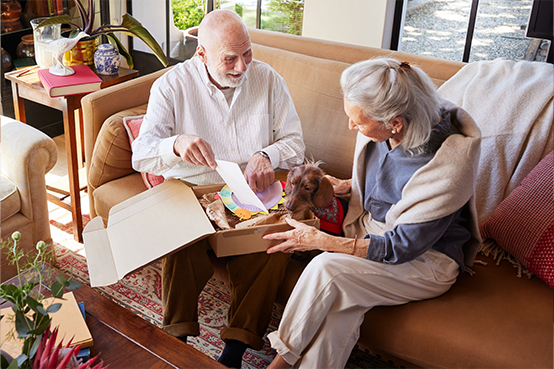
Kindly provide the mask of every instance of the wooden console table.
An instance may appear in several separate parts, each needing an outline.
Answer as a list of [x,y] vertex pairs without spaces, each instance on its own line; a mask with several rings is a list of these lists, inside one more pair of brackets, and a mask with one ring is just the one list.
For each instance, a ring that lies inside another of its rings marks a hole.
[[[51,98],[43,87],[38,76],[38,67],[31,67],[29,71],[23,74],[24,70],[18,70],[4,74],[5,78],[11,81],[12,85],[15,119],[25,123],[26,119],[24,104],[25,99],[62,111],[64,128],[66,153],[68,165],[69,193],[56,189],[49,189],[70,197],[70,206],[51,194],[49,200],[72,212],[73,234],[76,241],[82,242],[83,225],[80,194],[79,170],[83,165],[83,149],[81,145],[84,141],[83,136],[81,100],[86,94],[74,95],[62,97]],[[99,75],[102,80],[101,89],[126,81],[138,76],[138,71],[121,67],[118,74],[109,76]],[[75,115],[77,111],[79,124],[76,124]]]

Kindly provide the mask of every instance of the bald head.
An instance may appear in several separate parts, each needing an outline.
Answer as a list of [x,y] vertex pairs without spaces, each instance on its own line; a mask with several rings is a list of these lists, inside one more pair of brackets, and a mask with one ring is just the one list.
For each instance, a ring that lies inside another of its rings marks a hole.
[[221,42],[225,43],[230,42],[234,42],[245,38],[249,38],[248,32],[246,26],[241,18],[237,14],[230,10],[224,9],[214,10],[206,15],[199,26],[198,33],[198,44],[208,49],[211,49],[213,44]]
[[199,27],[198,34],[198,40],[197,55],[201,62],[205,64],[210,80],[220,89],[240,86],[245,80],[244,76],[252,59],[252,54],[250,38],[246,26],[240,17],[235,13],[229,10],[216,10],[211,12],[204,18]]

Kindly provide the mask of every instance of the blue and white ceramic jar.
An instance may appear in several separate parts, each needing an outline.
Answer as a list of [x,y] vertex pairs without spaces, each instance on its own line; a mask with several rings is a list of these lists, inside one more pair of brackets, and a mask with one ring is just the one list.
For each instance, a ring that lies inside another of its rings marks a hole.
[[120,55],[113,45],[109,44],[100,44],[98,48],[94,55],[94,61],[97,73],[104,75],[110,75],[118,73],[120,66]]

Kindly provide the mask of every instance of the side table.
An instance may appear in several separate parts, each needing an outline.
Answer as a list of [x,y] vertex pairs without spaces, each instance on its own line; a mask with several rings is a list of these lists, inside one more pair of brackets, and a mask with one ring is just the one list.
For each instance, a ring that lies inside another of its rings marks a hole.
[[[15,119],[25,123],[26,119],[24,105],[24,99],[28,100],[62,111],[64,128],[69,184],[69,193],[63,193],[70,196],[70,206],[53,196],[49,196],[49,200],[72,212],[73,234],[76,241],[82,242],[83,225],[80,196],[79,169],[83,163],[82,143],[84,142],[83,138],[81,100],[86,94],[75,95],[51,98],[43,87],[38,76],[38,67],[32,67],[25,73],[21,70],[5,73],[5,78],[11,81],[12,85]],[[99,75],[102,80],[101,89],[126,81],[138,76],[139,71],[125,68],[120,68],[119,73],[107,76]],[[75,115],[77,110],[79,125],[76,124]],[[61,190],[53,190],[59,192]]]

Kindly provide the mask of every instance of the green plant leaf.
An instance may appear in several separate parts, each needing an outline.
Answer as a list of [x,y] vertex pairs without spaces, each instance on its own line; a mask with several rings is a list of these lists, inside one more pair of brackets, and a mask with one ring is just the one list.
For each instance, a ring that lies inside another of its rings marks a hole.
[[[7,358],[3,355],[1,355],[0,358],[0,368],[8,368],[9,364]],[[17,369],[17,366],[16,367]]]
[[57,281],[63,286],[69,289],[69,290],[73,290],[77,288],[81,287],[81,284],[73,279],[74,278],[68,278],[63,274],[59,273],[56,277]]
[[38,301],[33,298],[29,296],[25,299],[25,300],[28,305],[32,310],[37,311],[37,308],[39,305],[42,306]]
[[57,281],[53,283],[51,287],[51,292],[53,297],[60,298],[63,296],[63,285],[59,282]]
[[82,285],[77,281],[73,279],[70,279],[66,285],[65,287],[70,290],[74,290],[81,287]]
[[33,322],[26,316],[20,311],[17,311],[15,315],[15,324],[16,330],[20,338],[24,338],[29,336],[30,335],[30,331],[33,326]]
[[43,334],[39,334],[41,335],[37,335],[34,339],[34,341],[29,352],[29,356],[31,359],[34,358],[37,351],[40,345],[42,338]]
[[45,332],[48,327],[49,327],[51,320],[51,318],[50,317],[46,317],[45,321],[41,323],[38,327],[28,332],[32,335],[39,335]]
[[121,55],[125,58],[128,65],[130,69],[134,69],[134,65],[133,60],[131,56],[115,35],[115,34],[111,32],[106,34],[107,37],[110,44],[114,45],[120,54]]
[[47,312],[50,313],[54,313],[58,311],[61,308],[62,304],[60,303],[54,303],[47,308]]
[[71,17],[68,15],[60,15],[58,16],[50,17],[41,22],[37,27],[38,28],[50,25],[56,24],[71,23]]
[[44,308],[42,305],[38,305],[40,306],[37,306],[37,313],[44,316],[48,315],[48,313]]
[[10,364],[9,368],[11,369],[14,362],[16,363],[16,364],[15,368],[20,367],[28,358],[26,354],[21,354],[14,360]]

